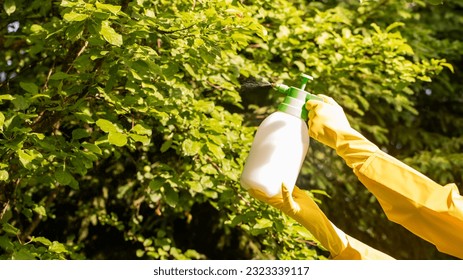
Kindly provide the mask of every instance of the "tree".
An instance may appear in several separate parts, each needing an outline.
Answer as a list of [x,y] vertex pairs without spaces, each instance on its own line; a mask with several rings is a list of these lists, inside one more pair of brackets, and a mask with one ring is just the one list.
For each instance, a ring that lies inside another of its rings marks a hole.
[[[461,106],[454,106],[450,115],[445,113],[437,127],[420,113],[443,97],[455,104],[462,99],[455,94],[460,88],[451,81],[457,77],[446,69],[454,69],[444,58],[452,62],[461,61],[460,41],[451,33],[438,37],[448,27],[435,25],[438,15],[421,20],[420,15],[431,15],[429,6],[421,2],[342,2],[330,4],[302,1],[212,1],[80,0],[44,1],[4,0],[1,14],[0,91],[0,246],[3,259],[116,259],[120,258],[171,259],[323,259],[328,255],[306,230],[276,210],[253,199],[239,185],[240,172],[251,144],[256,124],[273,110],[280,97],[274,91],[255,94],[239,90],[244,79],[253,78],[292,83],[301,71],[316,76],[311,91],[331,95],[344,106],[353,125],[392,153],[443,181],[453,179],[458,182],[457,171],[463,162],[456,157],[462,130],[455,124]],[[418,257],[392,245],[401,238],[387,231],[376,244],[378,231],[370,228],[376,220],[381,228],[391,228],[375,203],[332,152],[313,141],[307,163],[301,172],[300,185],[310,190],[331,217],[349,232],[368,239],[373,247],[389,248],[392,255],[404,258]],[[438,145],[433,138],[414,139],[413,144],[403,130],[414,128],[422,135],[439,135],[444,148],[433,156],[430,150]],[[344,222],[335,218],[348,209],[354,215]],[[439,8],[444,14],[460,4],[455,1]],[[430,165],[416,165],[427,155]],[[425,88],[433,91],[431,95],[418,95]],[[382,11],[393,11],[396,19]],[[438,77],[438,81],[430,84],[431,77]],[[425,257],[435,257],[435,250]],[[431,34],[424,39],[418,34]],[[356,199],[355,205],[346,203]]]

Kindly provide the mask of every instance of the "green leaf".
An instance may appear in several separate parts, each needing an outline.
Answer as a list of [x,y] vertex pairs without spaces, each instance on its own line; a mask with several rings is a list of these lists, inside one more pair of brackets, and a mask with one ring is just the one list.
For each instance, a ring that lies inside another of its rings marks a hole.
[[443,66],[447,67],[452,73],[454,73],[454,69],[452,64],[443,62],[439,64],[442,66]]
[[185,155],[192,156],[198,154],[202,146],[202,143],[197,141],[193,141],[190,139],[186,139],[182,144],[182,149],[185,154]]
[[136,254],[137,257],[140,258],[144,256],[145,252],[145,251],[141,249],[137,249]]
[[102,151],[97,145],[90,143],[85,142],[81,144],[82,147],[95,154],[102,155]]
[[49,246],[53,243],[50,240],[44,237],[33,237],[32,240],[34,242],[38,242],[46,246]]
[[220,146],[214,144],[210,142],[206,142],[208,143],[206,144],[209,150],[216,158],[221,159],[225,158],[225,154]]
[[34,260],[36,259],[34,255],[31,252],[24,248],[22,248],[18,251],[16,251],[13,253],[11,258],[14,260]]
[[161,146],[160,151],[163,153],[167,151],[171,146],[173,142],[172,140],[167,140],[169,141],[165,141]]
[[122,35],[118,34],[110,25],[109,27],[109,22],[105,21],[104,21],[101,27],[100,32],[100,33],[107,42],[111,44],[116,46],[120,46],[123,44],[123,40]]
[[376,23],[373,23],[369,25],[372,26],[378,34],[382,34],[383,33],[380,28]]
[[12,95],[8,94],[2,94],[4,95],[0,95],[0,100],[14,100],[14,97]]
[[418,76],[417,78],[420,80],[427,82],[431,82],[432,81],[430,77],[428,76]]
[[144,125],[138,124],[137,124],[129,131],[134,132],[141,135],[146,135],[151,136],[152,134],[152,130],[143,126]]
[[20,95],[16,95],[18,96],[15,96],[14,100],[12,100],[12,102],[17,109],[20,110],[26,110],[30,105],[29,100],[31,99],[26,99],[26,98]]
[[9,175],[7,171],[5,170],[0,170],[0,181],[5,181],[9,179]]
[[5,12],[9,15],[10,15],[16,11],[16,5],[15,0],[5,0],[5,1],[3,5]]
[[33,210],[33,211],[42,216],[46,216],[47,214],[45,207],[40,205],[35,205],[34,209]]
[[5,232],[10,234],[15,235],[19,234],[20,230],[15,227],[9,223],[3,223],[2,228]]
[[194,104],[194,108],[201,112],[207,113],[211,113],[214,109],[215,106],[213,102],[204,100],[199,100]]
[[64,185],[69,185],[73,179],[73,177],[69,172],[65,170],[60,169],[55,171],[55,178],[59,184]]
[[398,51],[405,54],[413,55],[414,53],[414,52],[411,46],[406,44],[403,44],[398,47]]
[[86,20],[89,16],[85,14],[80,14],[72,11],[69,13],[64,14],[63,19],[66,21],[72,22],[75,21],[81,21]]
[[165,180],[160,178],[155,178],[149,183],[149,187],[152,191],[156,192],[165,184]]
[[58,253],[67,253],[68,251],[64,245],[63,244],[56,241],[53,241],[51,245],[50,244],[49,249],[51,252]]
[[263,229],[271,227],[273,223],[272,222],[271,220],[264,218],[256,220],[257,223],[254,225],[254,229]]
[[37,24],[32,24],[30,28],[30,30],[34,33],[39,33],[45,30],[41,25]]
[[216,168],[212,165],[210,164],[206,164],[201,167],[201,171],[205,173],[206,174],[214,175],[218,174],[218,172]]
[[18,150],[17,153],[20,161],[23,165],[24,167],[28,167],[31,161],[35,159],[35,156],[25,152],[24,150]]
[[3,131],[3,127],[5,119],[5,117],[3,113],[1,111],[0,113],[0,131]]
[[79,129],[74,129],[72,132],[72,139],[78,140],[84,138],[89,137],[91,135],[86,129],[78,128]]
[[96,121],[96,125],[102,130],[107,133],[112,132],[117,132],[118,130],[116,125],[109,121],[105,119],[99,119]]
[[191,66],[187,63],[183,64],[184,69],[193,77],[197,78],[198,76]]
[[127,144],[128,139],[126,135],[119,132],[109,132],[108,137],[108,141],[112,144],[121,147]]
[[188,181],[187,183],[191,190],[192,190],[198,193],[202,192],[204,188],[203,189],[203,185],[200,182],[196,181]]
[[133,133],[129,134],[130,138],[137,142],[139,142],[143,144],[144,145],[148,145],[150,142],[150,138],[148,136],[144,135],[132,134]]
[[179,196],[177,192],[171,187],[167,185],[166,185],[164,190],[165,200],[168,205],[174,208],[175,208],[178,202],[179,198]]
[[14,249],[14,245],[11,241],[9,237],[5,235],[1,235],[3,236],[0,236],[0,248],[2,248],[6,251],[9,251]]
[[78,22],[74,24],[70,24],[66,30],[66,37],[70,39],[72,41],[74,41],[81,38],[82,35],[85,27],[85,22]]
[[386,32],[389,32],[394,29],[398,27],[406,26],[405,25],[405,24],[401,22],[395,22],[391,24],[386,28]]
[[50,76],[50,80],[62,80],[68,78],[70,75],[63,72],[58,72],[54,73],[54,74]]
[[119,6],[108,4],[104,4],[97,1],[96,3],[96,7],[99,9],[108,11],[114,14],[115,15],[121,10],[121,6]]
[[28,92],[32,94],[37,94],[38,92],[38,86],[33,83],[27,82],[20,82],[20,87]]

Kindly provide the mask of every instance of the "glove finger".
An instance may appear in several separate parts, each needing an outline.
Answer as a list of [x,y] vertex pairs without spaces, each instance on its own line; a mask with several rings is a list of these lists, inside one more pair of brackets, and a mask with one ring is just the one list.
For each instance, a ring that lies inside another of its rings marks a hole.
[[283,182],[282,185],[282,192],[283,200],[284,204],[289,206],[291,211],[294,213],[292,214],[297,214],[301,209],[301,208],[298,203],[295,202],[292,196],[292,195],[287,188]]
[[324,101],[314,100],[315,99],[311,99],[306,102],[306,108],[308,111],[312,111],[313,110],[318,106],[324,103],[322,102]]
[[308,116],[309,120],[311,120],[315,117],[315,113],[314,110],[309,110]]
[[319,94],[317,95],[323,99],[323,102],[333,105],[339,106],[339,104],[331,97],[327,96],[323,94]]

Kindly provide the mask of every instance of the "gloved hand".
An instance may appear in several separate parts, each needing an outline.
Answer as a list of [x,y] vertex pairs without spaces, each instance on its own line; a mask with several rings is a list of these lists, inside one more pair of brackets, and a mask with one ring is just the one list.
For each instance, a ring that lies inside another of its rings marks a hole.
[[351,127],[342,108],[330,97],[323,95],[319,95],[324,101],[310,100],[306,103],[306,107],[309,112],[309,119],[308,123],[310,136],[320,142],[334,149],[346,162],[351,168],[355,168],[357,164],[362,164],[365,160],[375,152],[380,149],[368,140],[358,132]]
[[376,146],[351,127],[341,107],[330,97],[319,95],[325,101],[310,100],[306,103],[306,107],[309,112],[309,133],[311,137],[333,148],[343,158],[366,188],[375,196],[389,219],[403,226],[418,236],[434,244],[442,252],[458,257],[463,258],[463,197],[459,193],[457,186],[453,184],[442,186],[410,167],[382,151]]
[[256,198],[271,205],[276,208],[281,210],[290,217],[294,219],[311,232],[314,237],[330,252],[333,259],[391,259],[391,257],[368,246],[347,235],[330,222],[324,213],[307,193],[295,186],[291,195],[286,187],[282,184],[282,191],[280,195],[271,197],[267,197],[264,193],[254,189],[249,190],[250,194]]

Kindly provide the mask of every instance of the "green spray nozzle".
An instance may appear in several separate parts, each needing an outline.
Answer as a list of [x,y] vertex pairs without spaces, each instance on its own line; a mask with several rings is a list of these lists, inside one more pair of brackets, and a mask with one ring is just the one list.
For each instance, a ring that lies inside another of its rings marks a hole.
[[309,80],[313,80],[313,77],[309,75],[303,73],[299,76],[301,76],[301,85],[300,89],[303,90],[305,90],[305,88]]
[[300,88],[290,87],[284,84],[275,84],[273,85],[276,90],[286,95],[286,96],[282,104],[277,108],[281,111],[286,112],[301,118],[307,121],[308,113],[305,107],[305,103],[309,100],[316,100],[323,101],[323,99],[304,90],[309,80],[313,80],[312,76],[305,74],[301,74],[301,84]]
[[305,90],[307,84],[309,80],[312,81],[313,77],[309,75],[305,74],[300,74],[301,80],[301,84],[300,88],[290,87],[284,84],[273,84],[273,87],[279,92],[287,95],[293,97],[297,97],[298,93],[302,92],[306,95],[305,98],[306,101],[313,99],[316,100],[323,101],[323,99],[306,91]]

